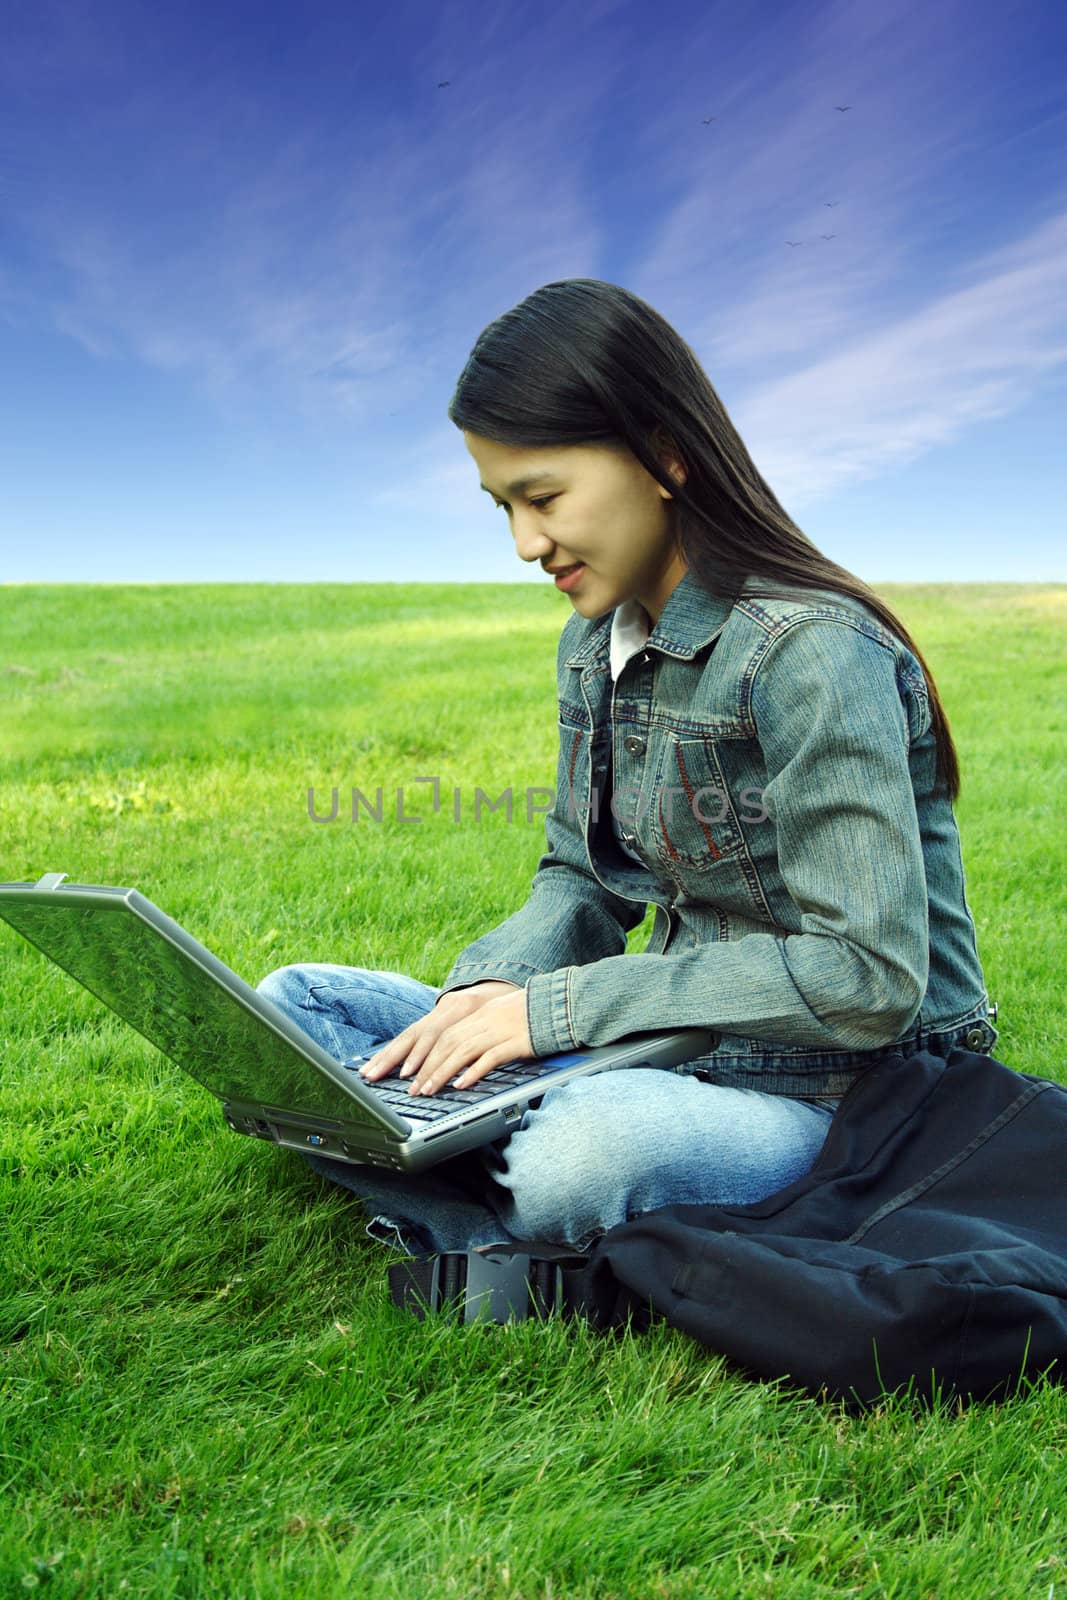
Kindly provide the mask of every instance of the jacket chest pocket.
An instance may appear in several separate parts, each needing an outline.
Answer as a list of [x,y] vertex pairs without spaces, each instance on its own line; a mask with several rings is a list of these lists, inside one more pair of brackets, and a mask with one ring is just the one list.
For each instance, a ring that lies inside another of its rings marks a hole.
[[709,874],[720,861],[728,860],[744,850],[744,839],[724,777],[714,740],[701,737],[683,737],[665,730],[660,759],[650,792],[648,825],[653,846],[664,867],[688,876]]

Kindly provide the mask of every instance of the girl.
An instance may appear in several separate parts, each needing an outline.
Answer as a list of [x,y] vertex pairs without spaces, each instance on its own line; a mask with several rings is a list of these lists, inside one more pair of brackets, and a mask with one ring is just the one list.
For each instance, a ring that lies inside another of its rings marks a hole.
[[[839,1098],[862,1070],[887,1054],[994,1047],[953,807],[960,785],[955,749],[934,681],[909,633],[867,585],[818,551],[787,515],[759,473],[691,348],[649,304],[609,282],[576,278],[545,285],[487,327],[476,342],[448,409],[494,503],[505,511],[520,560],[537,562],[571,601],[558,652],[559,762],[546,844],[526,905],[462,952],[439,990],[400,973],[326,965],[281,967],[258,987],[338,1057],[373,1052],[360,1071],[371,1081],[398,1070],[414,1094],[474,1083],[502,1063],[613,1040],[643,1030],[698,1025],[716,1030],[712,1052],[671,1071],[640,1069],[596,1075],[547,1091],[507,1138],[415,1177],[307,1155],[315,1169],[357,1192],[374,1211],[367,1232],[411,1250],[449,1251],[542,1240],[583,1250],[613,1225],[671,1203],[750,1204],[790,1184],[813,1167]],[[647,951],[625,954],[626,937],[652,902],[658,907]]]

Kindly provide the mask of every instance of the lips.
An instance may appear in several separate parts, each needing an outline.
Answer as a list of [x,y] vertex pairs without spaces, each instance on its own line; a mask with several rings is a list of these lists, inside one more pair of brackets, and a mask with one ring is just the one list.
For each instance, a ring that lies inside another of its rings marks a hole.
[[547,572],[554,577],[564,576],[578,569],[584,563],[578,562],[569,566],[546,569]]
[[584,563],[578,563],[571,567],[557,571],[554,575],[554,583],[557,590],[569,594],[581,584],[586,569]]

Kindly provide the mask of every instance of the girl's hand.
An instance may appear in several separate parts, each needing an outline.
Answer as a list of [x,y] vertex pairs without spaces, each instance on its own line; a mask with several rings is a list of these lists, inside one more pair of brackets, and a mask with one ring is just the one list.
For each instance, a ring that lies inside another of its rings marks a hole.
[[410,1093],[432,1094],[459,1073],[455,1086],[463,1089],[507,1061],[535,1059],[526,1021],[525,990],[496,981],[455,991],[441,997],[433,1009],[373,1054],[358,1072],[371,1082],[385,1076],[403,1061],[400,1077],[413,1077]]

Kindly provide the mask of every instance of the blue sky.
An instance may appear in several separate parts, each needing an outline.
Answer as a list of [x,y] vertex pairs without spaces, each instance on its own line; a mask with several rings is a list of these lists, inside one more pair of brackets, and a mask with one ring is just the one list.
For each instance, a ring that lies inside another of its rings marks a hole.
[[1067,14],[1049,0],[1016,8],[966,0],[748,4],[598,0],[393,0],[389,3],[127,5],[119,0],[41,0],[4,9],[0,81],[0,581],[550,581],[520,561],[446,407],[480,329],[544,282],[571,275],[609,279],[646,298],[692,345],[777,498],[819,548],[869,581],[1060,580],[1067,570]]

